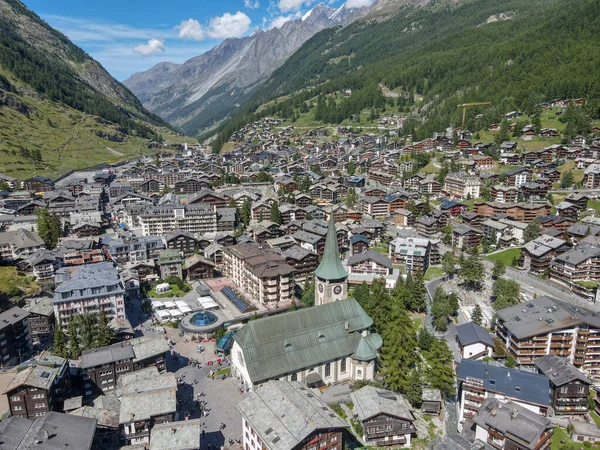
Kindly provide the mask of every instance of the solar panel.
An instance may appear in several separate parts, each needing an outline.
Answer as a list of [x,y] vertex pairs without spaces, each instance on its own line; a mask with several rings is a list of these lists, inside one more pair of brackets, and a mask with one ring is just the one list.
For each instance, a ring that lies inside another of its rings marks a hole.
[[221,291],[236,307],[241,313],[245,313],[249,308],[247,304],[236,295],[230,287],[226,286],[221,289]]

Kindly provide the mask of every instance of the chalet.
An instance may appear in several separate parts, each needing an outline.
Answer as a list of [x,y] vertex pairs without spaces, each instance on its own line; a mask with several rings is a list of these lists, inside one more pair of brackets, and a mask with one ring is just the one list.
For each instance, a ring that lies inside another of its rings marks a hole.
[[216,193],[216,192],[209,190],[203,190],[194,194],[188,198],[188,204],[192,205],[195,204],[204,204],[213,205],[218,208],[226,206],[228,202],[227,198]]
[[477,413],[473,418],[475,435],[481,440],[493,448],[506,449],[540,450],[549,448],[555,427],[548,418],[544,417],[517,403],[509,405],[503,404],[501,400],[488,398],[483,403]]
[[166,248],[179,250],[184,256],[188,256],[194,253],[197,248],[198,241],[192,233],[181,230],[175,230],[174,232],[166,234],[163,238],[163,241]]
[[209,259],[203,257],[197,254],[193,254],[184,260],[184,270],[186,277],[188,281],[193,281],[198,279],[209,278],[214,277],[215,273],[215,263]]
[[466,211],[467,212],[463,212],[460,216],[464,224],[474,227],[480,227],[484,221],[484,217],[479,215],[478,214]]
[[523,167],[520,167],[510,170],[505,173],[506,179],[506,184],[518,188],[523,184],[532,181],[532,176],[533,172],[531,169]]
[[580,209],[578,206],[567,201],[559,202],[555,207],[557,213],[560,217],[564,217],[572,219],[575,221],[579,220]]
[[415,417],[407,400],[400,394],[370,386],[366,386],[351,393],[350,398],[352,402],[354,419],[361,423],[363,432],[361,437],[365,446],[388,447],[397,447],[402,448],[411,446],[411,438],[416,436]]
[[40,176],[33,176],[23,182],[23,189],[33,193],[50,191],[54,189],[54,181],[48,178]]
[[318,266],[319,261],[317,253],[308,250],[298,245],[294,245],[282,251],[282,255],[285,259],[287,264],[295,269],[295,275],[297,279],[306,279],[310,278]]
[[415,218],[412,212],[405,209],[397,209],[394,213],[393,218],[394,216],[394,223],[397,225],[407,227],[413,226]]
[[[372,250],[366,252],[353,254],[348,260],[347,265],[349,273],[349,282],[356,280],[359,284],[366,280],[368,284],[376,278],[385,278],[392,273],[392,260]],[[360,277],[353,277],[353,275],[357,275]]]
[[210,181],[206,178],[196,178],[193,177],[175,182],[174,188],[174,192],[178,194],[195,194],[210,188]]
[[251,211],[252,219],[260,221],[270,219],[270,216],[272,207],[269,203],[260,202],[252,206]]
[[593,384],[586,375],[574,366],[568,359],[560,357],[556,355],[550,354],[535,359],[534,363],[539,373],[544,375],[550,379],[550,391],[551,405],[555,414],[560,415],[586,414],[588,411],[588,400],[590,393],[590,388]]

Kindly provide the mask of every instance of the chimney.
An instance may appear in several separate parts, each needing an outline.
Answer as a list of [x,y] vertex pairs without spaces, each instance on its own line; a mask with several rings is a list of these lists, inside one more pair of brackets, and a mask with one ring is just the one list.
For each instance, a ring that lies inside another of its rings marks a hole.
[[346,322],[345,320],[344,325],[345,330],[348,330],[349,328],[349,324],[347,320]]

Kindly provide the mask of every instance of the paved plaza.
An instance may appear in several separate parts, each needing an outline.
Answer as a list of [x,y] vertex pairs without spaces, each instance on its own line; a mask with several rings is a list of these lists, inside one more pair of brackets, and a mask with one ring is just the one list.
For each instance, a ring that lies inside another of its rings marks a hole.
[[[198,353],[197,348],[198,344],[179,335],[180,330],[168,327],[152,326],[150,317],[141,313],[141,301],[133,301],[128,304],[128,313],[137,335],[161,335],[173,343],[171,353],[167,361],[167,370],[174,373],[182,381],[178,389],[178,409],[180,413],[180,420],[184,420],[186,414],[191,419],[201,418],[201,428],[203,435],[201,442],[201,450],[214,450],[223,447],[229,449],[242,449],[242,423],[241,416],[235,405],[247,394],[240,392],[239,382],[234,378],[216,376],[212,378],[206,375],[211,371],[216,371],[229,367],[227,361],[218,366],[216,362],[218,356],[214,354],[215,341],[200,342],[204,349],[203,353]],[[200,367],[189,366],[189,362],[192,358],[201,363]],[[214,364],[208,365],[211,360]]]

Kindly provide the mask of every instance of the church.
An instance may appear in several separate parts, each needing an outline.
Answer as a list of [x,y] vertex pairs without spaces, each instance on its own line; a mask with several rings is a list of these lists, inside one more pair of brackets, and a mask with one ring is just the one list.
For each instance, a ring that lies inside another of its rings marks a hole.
[[232,373],[248,388],[252,389],[270,380],[300,381],[310,386],[317,386],[351,380],[373,380],[382,339],[378,334],[370,332],[372,320],[354,298],[348,299],[347,273],[341,263],[336,234],[335,223],[331,214],[323,257],[315,273],[315,306],[251,321],[235,335],[231,355]]

